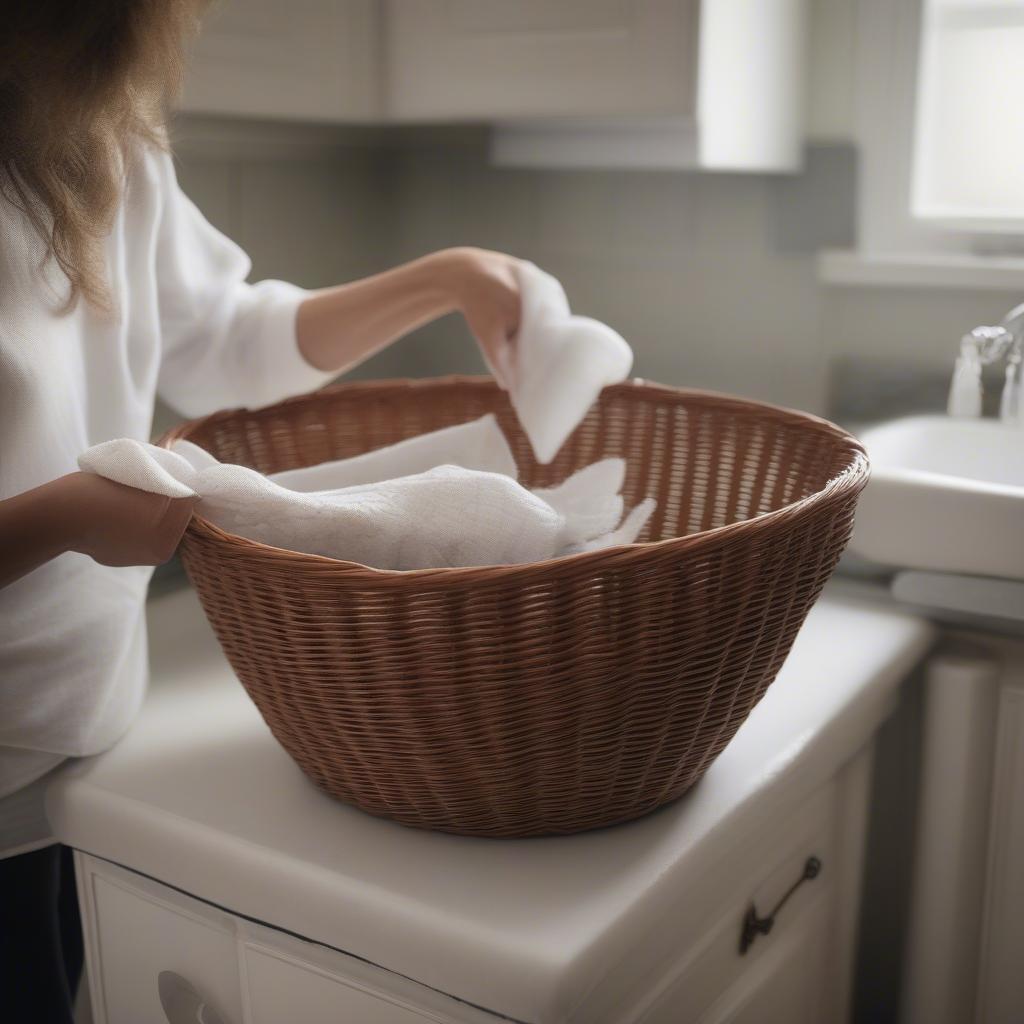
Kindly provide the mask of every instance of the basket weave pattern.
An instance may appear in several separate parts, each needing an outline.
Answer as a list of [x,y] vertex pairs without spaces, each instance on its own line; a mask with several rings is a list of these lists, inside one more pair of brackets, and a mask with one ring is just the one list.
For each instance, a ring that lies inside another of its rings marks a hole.
[[575,832],[635,818],[681,795],[702,776],[774,679],[806,614],[832,572],[850,534],[857,498],[867,479],[867,459],[859,443],[838,428],[816,418],[718,395],[633,382],[609,388],[551,466],[538,466],[502,392],[482,378],[344,384],[263,409],[230,411],[177,427],[163,441],[186,436],[218,457],[268,473],[352,455],[493,411],[497,414],[528,486],[547,486],[599,458],[615,455],[627,459],[626,505],[652,495],[659,505],[638,544],[529,565],[392,572],[273,548],[231,535],[195,516],[182,545],[183,560],[227,657],[279,742],[317,785],[345,801],[408,825],[477,835],[512,836]]

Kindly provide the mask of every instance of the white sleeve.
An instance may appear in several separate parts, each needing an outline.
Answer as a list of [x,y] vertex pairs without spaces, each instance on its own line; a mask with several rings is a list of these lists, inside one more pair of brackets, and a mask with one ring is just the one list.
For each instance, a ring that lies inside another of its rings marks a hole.
[[170,155],[162,152],[156,159],[161,197],[161,209],[155,255],[161,336],[161,366],[157,385],[161,397],[182,414],[196,417],[228,406],[259,406],[320,387],[338,374],[319,370],[305,361],[298,348],[295,330],[296,309],[307,293],[296,286],[272,279],[253,284],[245,283],[252,264],[241,249],[211,226],[179,188]]

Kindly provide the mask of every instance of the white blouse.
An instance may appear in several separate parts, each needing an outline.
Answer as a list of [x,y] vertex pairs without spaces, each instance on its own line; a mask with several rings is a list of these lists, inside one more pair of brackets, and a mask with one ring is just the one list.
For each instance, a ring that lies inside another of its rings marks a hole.
[[[256,406],[323,385],[332,375],[312,368],[297,350],[294,321],[303,290],[276,280],[247,285],[250,262],[243,252],[211,226],[178,187],[171,157],[147,146],[132,167],[120,211],[105,247],[116,314],[98,313],[81,300],[69,314],[60,312],[68,284],[19,210],[0,198],[0,500],[76,470],[76,457],[89,446],[115,437],[149,438],[156,394],[187,417],[229,406]],[[65,553],[0,591],[0,858],[53,843],[42,809],[43,776],[64,759],[97,753],[111,746],[130,727],[145,690],[147,658],[144,603],[151,568],[109,568],[77,553]]]

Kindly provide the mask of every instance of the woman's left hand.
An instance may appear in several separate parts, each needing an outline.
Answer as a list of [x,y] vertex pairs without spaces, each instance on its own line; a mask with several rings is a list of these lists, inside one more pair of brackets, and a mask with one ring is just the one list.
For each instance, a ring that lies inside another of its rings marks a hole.
[[477,248],[462,247],[440,251],[434,256],[447,261],[453,284],[455,302],[477,342],[487,364],[500,386],[507,390],[514,367],[513,346],[520,322],[521,300],[518,278],[514,269],[520,261],[506,254]]
[[296,339],[300,353],[310,365],[325,371],[343,372],[417,327],[454,311],[462,313],[499,385],[507,390],[514,370],[513,346],[520,322],[520,291],[515,268],[520,261],[501,253],[469,247],[443,249],[371,277],[312,293],[300,303],[296,317]]

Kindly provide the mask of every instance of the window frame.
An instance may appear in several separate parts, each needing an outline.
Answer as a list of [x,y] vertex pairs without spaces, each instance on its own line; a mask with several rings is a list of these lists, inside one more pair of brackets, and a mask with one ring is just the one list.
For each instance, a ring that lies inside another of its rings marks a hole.
[[856,78],[854,135],[860,163],[857,203],[858,240],[853,250],[825,250],[818,255],[818,276],[824,283],[843,286],[995,290],[1024,294],[1024,236],[1006,231],[980,231],[977,224],[920,218],[913,213],[912,174],[924,0],[857,0],[854,65]]
[[913,132],[910,195],[912,217],[920,221],[977,237],[976,244],[982,246],[994,236],[1019,236],[1019,246],[1024,252],[1024,196],[1013,213],[999,218],[989,214],[933,205],[924,198],[926,177],[921,160],[922,150],[926,149],[927,125],[922,125],[923,119],[927,117],[925,95],[928,88],[934,86],[936,55],[928,49],[937,43],[935,36],[944,20],[950,28],[952,22],[960,22],[960,29],[969,31],[974,28],[1024,27],[1024,0],[1001,1],[988,0],[972,3],[961,0],[946,0],[941,8],[936,6],[944,0],[920,0],[922,8],[928,7],[920,17],[918,64],[915,87]]

